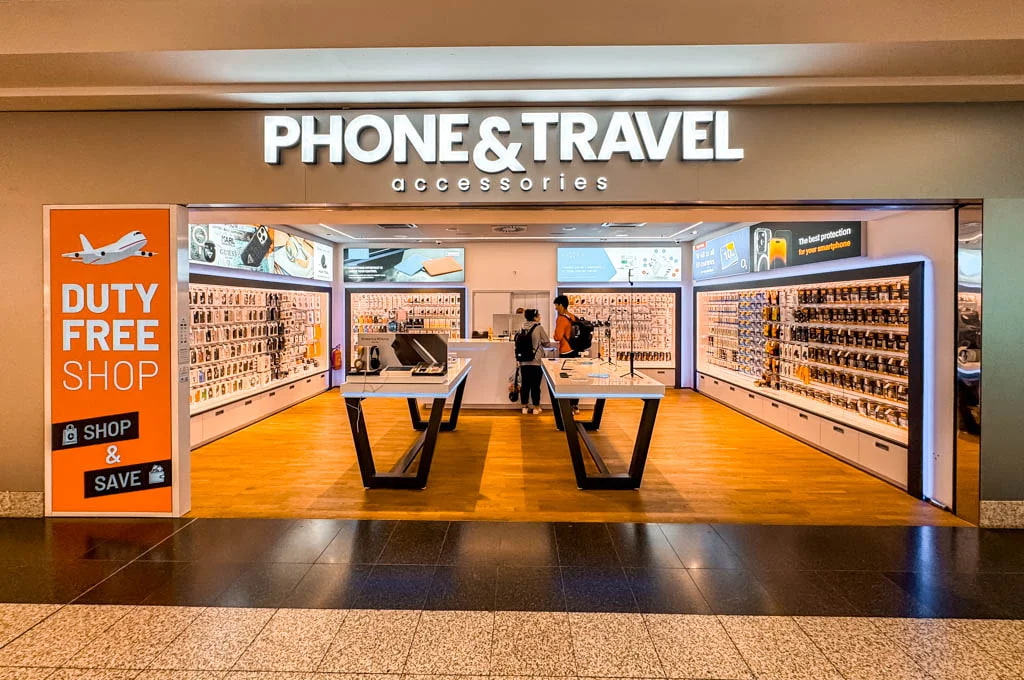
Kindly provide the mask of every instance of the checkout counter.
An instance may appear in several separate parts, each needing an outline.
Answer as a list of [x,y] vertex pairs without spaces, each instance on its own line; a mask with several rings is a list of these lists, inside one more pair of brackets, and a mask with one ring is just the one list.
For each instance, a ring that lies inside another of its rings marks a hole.
[[[520,408],[519,400],[513,402],[509,400],[509,385],[515,374],[517,364],[515,360],[514,343],[507,337],[493,340],[475,339],[449,340],[448,353],[462,359],[472,360],[474,379],[467,384],[465,393],[463,406],[467,408]],[[547,391],[542,390],[542,404],[550,408],[550,401]],[[544,357],[556,357],[556,348],[545,351]]]

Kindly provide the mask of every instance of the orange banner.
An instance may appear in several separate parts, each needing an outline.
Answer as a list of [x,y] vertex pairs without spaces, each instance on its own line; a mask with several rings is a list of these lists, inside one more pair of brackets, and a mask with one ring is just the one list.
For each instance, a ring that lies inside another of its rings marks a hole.
[[68,209],[52,209],[49,214],[50,406],[50,497],[52,513],[172,513],[172,388],[175,384],[172,300],[175,291],[172,276],[175,253],[169,209]]

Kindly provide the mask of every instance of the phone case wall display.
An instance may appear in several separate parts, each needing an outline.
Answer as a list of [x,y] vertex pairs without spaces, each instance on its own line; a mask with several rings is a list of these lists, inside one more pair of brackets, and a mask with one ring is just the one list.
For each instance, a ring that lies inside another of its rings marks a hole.
[[190,378],[190,405],[193,412],[238,399],[278,383],[327,370],[328,295],[324,293],[202,284],[191,284],[189,288],[190,320],[189,374]]
[[349,298],[350,330],[353,347],[359,333],[422,333],[437,334],[454,340],[462,338],[462,321],[463,293],[460,289],[431,292],[368,292],[352,290]]
[[[591,356],[596,350],[614,356],[617,361],[628,361],[630,345],[630,325],[632,317],[635,364],[642,368],[674,368],[676,360],[676,341],[677,297],[675,293],[648,291],[593,291],[574,289],[562,291],[570,299],[570,312],[595,323],[594,340],[597,350],[592,349]],[[734,313],[733,309],[722,311],[723,316]],[[727,349],[723,337],[723,350]]]
[[910,374],[910,277],[899,277],[730,291],[698,292],[698,371],[710,365],[754,379],[755,386],[792,394],[840,409],[855,423],[858,417],[884,422],[902,433],[904,443],[909,424]]

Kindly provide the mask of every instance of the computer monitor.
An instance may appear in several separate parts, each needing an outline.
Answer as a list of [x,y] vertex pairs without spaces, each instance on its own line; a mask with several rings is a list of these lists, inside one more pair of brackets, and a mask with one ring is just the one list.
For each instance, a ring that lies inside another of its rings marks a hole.
[[447,342],[445,338],[436,334],[396,333],[391,344],[395,357],[402,366],[413,366],[423,363],[445,366],[447,362]]

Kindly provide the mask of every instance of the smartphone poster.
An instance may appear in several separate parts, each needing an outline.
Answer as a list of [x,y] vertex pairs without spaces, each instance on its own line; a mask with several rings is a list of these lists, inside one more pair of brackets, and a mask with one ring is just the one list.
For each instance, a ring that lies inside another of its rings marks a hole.
[[314,254],[313,258],[314,262],[313,279],[320,281],[333,281],[334,275],[334,250],[332,246],[316,242],[314,244]]
[[697,281],[714,278],[744,274],[750,272],[750,232],[748,226],[726,234],[694,244],[692,257],[693,267],[693,279]]
[[837,222],[770,222],[760,223],[750,228],[750,247],[753,259],[753,271],[758,272],[775,270],[802,265],[836,260],[863,255],[865,247],[862,223],[854,221]]
[[268,273],[273,272],[271,253],[274,243],[273,230],[264,225],[236,224],[189,224],[189,261],[200,264]]
[[181,382],[175,368],[176,340],[182,336],[172,316],[177,288],[177,247],[172,228],[172,208],[54,208],[48,209],[48,292],[47,514],[169,514],[173,512],[172,479],[175,442],[173,416]]
[[465,248],[346,248],[344,252],[343,281],[352,283],[465,282]]

